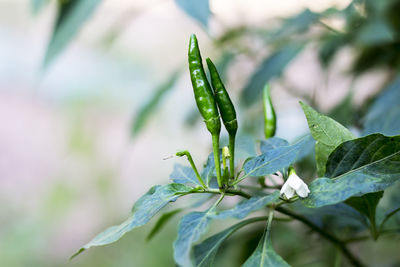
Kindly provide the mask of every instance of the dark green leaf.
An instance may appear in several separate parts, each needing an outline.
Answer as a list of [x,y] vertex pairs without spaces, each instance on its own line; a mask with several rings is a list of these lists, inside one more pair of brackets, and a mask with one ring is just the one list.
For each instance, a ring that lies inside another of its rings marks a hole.
[[159,233],[162,228],[177,214],[183,210],[183,209],[179,208],[181,209],[176,209],[169,212],[167,212],[161,215],[160,217],[147,237],[147,239],[148,241],[152,239],[157,233]]
[[260,143],[260,149],[261,153],[266,153],[267,151],[275,149],[282,146],[287,146],[290,144],[285,140],[277,137],[273,137],[266,140],[262,140]]
[[345,141],[353,139],[354,135],[346,128],[334,120],[330,118],[319,113],[309,106],[301,102],[300,103],[307,119],[310,130],[313,137],[316,141],[315,147],[317,167],[317,171],[319,176],[323,176],[325,172],[325,165],[331,152],[340,144]]
[[184,216],[181,220],[178,227],[178,235],[173,245],[174,249],[174,258],[176,263],[180,266],[185,266],[185,267],[193,265],[190,257],[191,253],[192,247],[201,237],[207,230],[210,223],[216,212],[214,206],[208,210],[204,212],[192,212]]
[[132,136],[136,136],[143,128],[148,121],[151,116],[157,109],[166,93],[173,89],[180,75],[180,69],[171,75],[166,82],[162,84],[157,88],[152,96],[146,104],[142,106],[138,112],[138,114],[135,118],[132,128]]
[[208,22],[211,15],[210,9],[209,6],[209,1],[207,0],[175,0],[175,3],[188,15],[196,20],[206,28],[208,28]]
[[253,253],[246,261],[242,266],[245,267],[290,267],[290,265],[283,260],[275,251],[272,246],[271,237],[271,229],[273,213],[271,212],[268,220],[268,224],[265,232],[258,245],[256,249]]
[[391,137],[387,137],[380,134],[374,134],[365,137],[347,141],[338,146],[329,157],[326,167],[326,178],[319,178],[312,182],[309,188],[311,192],[309,196],[301,201],[307,206],[313,208],[339,203],[351,197],[364,195],[368,193],[381,191],[400,180],[400,136]]
[[400,134],[400,107],[399,103],[400,95],[400,77],[397,77],[379,96],[375,101],[369,110],[366,116],[364,126],[365,124],[365,128],[363,134],[365,135],[378,132],[387,135],[396,135]]
[[43,64],[44,68],[48,66],[62,51],[75,36],[83,25],[90,17],[98,5],[100,4],[101,0],[71,0],[69,1],[58,1],[59,5],[59,8],[55,24],[53,28],[53,32],[50,41],[48,45]]
[[179,164],[175,164],[174,167],[173,172],[171,173],[169,178],[175,183],[186,184],[190,184],[201,185],[198,180],[195,173],[191,167],[184,166]]
[[201,243],[194,247],[195,267],[210,267],[213,265],[214,259],[222,243],[231,235],[236,231],[246,225],[254,222],[264,220],[264,218],[256,217],[257,218],[252,218],[238,223],[230,227],[225,230],[210,237],[205,240]]
[[267,205],[275,203],[279,201],[280,194],[278,190],[269,195],[263,196],[255,196],[241,202],[231,209],[225,210],[219,213],[214,218],[221,219],[226,219],[232,217],[238,219],[242,219],[249,215],[250,213],[261,209],[267,206]]
[[351,90],[344,99],[333,109],[329,112],[329,117],[330,117],[341,124],[345,126],[351,125],[353,122],[354,118],[353,114],[355,113],[355,109],[353,103],[352,104],[353,94]]
[[162,186],[154,186],[135,203],[132,209],[132,215],[125,221],[122,224],[110,227],[98,235],[83,247],[75,254],[72,257],[76,256],[85,250],[95,246],[100,246],[112,243],[118,240],[126,233],[133,229],[144,225],[163,207],[170,202],[174,201],[182,194],[190,192],[193,188],[180,184],[170,184]]
[[260,94],[265,84],[272,78],[281,74],[283,70],[290,61],[297,56],[297,54],[304,48],[304,44],[300,42],[292,42],[282,47],[276,51],[263,61],[254,74],[253,74],[242,92],[241,98],[246,104],[250,104],[259,99]]
[[309,135],[301,139],[296,143],[292,145],[285,146],[281,146],[274,149],[269,150],[259,156],[252,158],[244,163],[243,169],[245,173],[245,177],[252,176],[262,176],[274,173],[279,170],[283,169],[289,166],[301,158],[304,157],[309,147],[312,147],[314,143],[313,139]]
[[278,38],[292,36],[293,34],[300,33],[307,31],[311,25],[317,21],[320,17],[319,14],[313,12],[308,9],[305,9],[305,10],[299,13],[294,16],[287,19],[285,19],[284,23],[280,26],[279,30],[272,34],[272,38]]

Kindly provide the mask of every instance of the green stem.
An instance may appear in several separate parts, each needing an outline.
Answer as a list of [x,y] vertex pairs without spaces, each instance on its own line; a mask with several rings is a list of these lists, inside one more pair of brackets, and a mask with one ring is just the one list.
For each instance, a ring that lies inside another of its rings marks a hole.
[[354,266],[358,266],[359,267],[364,266],[351,252],[347,247],[345,243],[338,239],[334,236],[320,228],[306,218],[291,211],[282,207],[276,207],[276,210],[299,221],[308,226],[313,230],[318,233],[329,241],[336,245]]
[[235,177],[234,173],[235,169],[234,166],[234,162],[235,144],[235,134],[230,134],[229,137],[229,143],[230,159],[229,158],[230,164],[230,175],[231,179],[234,179]]
[[[271,206],[277,211],[290,217],[301,222],[306,225],[326,239],[331,242],[338,247],[341,251],[348,259],[352,265],[359,267],[366,266],[356,258],[347,247],[345,243],[329,233],[320,228],[312,222],[308,220],[308,219],[289,210],[284,208],[277,205]],[[229,194],[238,195],[248,199],[252,196],[242,191],[234,190],[227,190],[226,193]],[[204,193],[215,193],[220,194],[220,192],[209,189],[204,191]],[[196,192],[199,193],[201,192]]]
[[197,178],[203,187],[205,188],[207,187],[204,182],[199,173],[195,164],[189,151],[185,150],[186,151],[181,151],[176,153],[176,155],[180,157],[185,156],[186,156],[191,166],[194,171]]
[[219,134],[212,134],[212,141],[214,157],[215,166],[218,184],[220,190],[225,188],[224,187],[221,175],[220,157],[219,148]]

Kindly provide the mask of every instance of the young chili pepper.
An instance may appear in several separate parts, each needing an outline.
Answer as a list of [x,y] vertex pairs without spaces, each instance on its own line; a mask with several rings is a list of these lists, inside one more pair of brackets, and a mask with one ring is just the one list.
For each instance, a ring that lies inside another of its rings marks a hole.
[[221,190],[224,186],[221,176],[219,145],[219,138],[221,126],[218,109],[214,99],[214,95],[203,68],[202,60],[196,35],[192,34],[190,38],[188,55],[189,65],[189,69],[196,102],[198,108],[203,118],[207,128],[212,136],[214,158],[218,184]]
[[230,163],[230,174],[231,178],[234,178],[234,157],[235,137],[237,132],[238,126],[235,109],[233,104],[216,68],[210,58],[206,59],[211,78],[211,82],[214,92],[215,99],[217,103],[222,119],[222,120],[229,135],[229,141]]
[[276,131],[276,116],[274,108],[272,104],[271,98],[270,95],[270,88],[268,83],[264,87],[263,92],[263,96],[264,116],[264,131],[265,137],[266,139],[270,138],[274,136]]

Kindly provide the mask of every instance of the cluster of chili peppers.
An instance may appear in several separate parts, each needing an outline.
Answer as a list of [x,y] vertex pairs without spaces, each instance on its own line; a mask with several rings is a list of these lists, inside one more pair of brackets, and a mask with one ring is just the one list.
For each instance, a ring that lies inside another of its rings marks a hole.
[[[220,190],[223,191],[229,187],[229,181],[235,180],[234,167],[234,163],[235,141],[238,125],[235,108],[215,66],[209,57],[206,60],[210,74],[211,82],[211,87],[204,70],[199,47],[196,35],[192,34],[189,43],[188,58],[190,75],[196,103],[200,113],[203,118],[207,128],[212,137],[213,150],[217,180]],[[264,104],[265,134],[266,138],[272,137],[275,133],[276,121],[275,114],[269,94],[269,86],[264,87]],[[224,169],[222,175],[221,172],[219,142],[221,127],[220,116],[229,135],[229,146],[223,149],[223,165]],[[226,164],[226,158],[229,158],[229,172]],[[202,179],[197,175],[200,180]]]

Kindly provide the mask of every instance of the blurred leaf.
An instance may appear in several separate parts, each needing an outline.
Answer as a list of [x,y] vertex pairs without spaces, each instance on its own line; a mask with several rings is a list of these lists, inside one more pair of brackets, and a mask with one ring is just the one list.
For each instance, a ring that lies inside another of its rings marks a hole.
[[264,196],[255,196],[241,202],[231,209],[225,210],[218,213],[214,218],[221,219],[226,219],[232,217],[238,219],[242,219],[248,216],[252,212],[259,210],[267,206],[267,205],[275,203],[279,201],[280,193],[278,189],[272,193],[268,195]]
[[368,46],[362,49],[358,49],[359,53],[356,58],[352,68],[354,73],[357,75],[361,74],[370,69],[381,67],[397,70],[400,66],[400,43],[396,42],[391,43],[383,44],[372,46]]
[[356,39],[356,43],[360,45],[375,45],[394,41],[394,34],[390,26],[381,19],[374,19],[366,22],[362,27],[358,33]]
[[214,235],[208,238],[201,243],[195,246],[194,249],[195,267],[204,267],[213,266],[214,259],[222,243],[231,235],[239,229],[248,224],[258,221],[264,218],[253,218],[238,223],[230,227],[225,230]]
[[251,136],[239,134],[236,138],[235,151],[235,161],[239,161],[247,158],[250,157],[256,156],[255,145],[254,139]]
[[354,119],[354,117],[352,114],[356,113],[355,112],[352,101],[353,97],[353,93],[354,92],[350,91],[349,92],[345,98],[329,112],[329,117],[330,117],[341,124],[345,126],[351,125]]
[[47,49],[43,63],[43,68],[46,68],[62,51],[75,36],[79,30],[83,25],[90,17],[98,5],[100,4],[101,0],[71,0],[67,1],[57,1],[58,5],[58,13],[55,24],[53,28],[53,32],[49,43]]
[[148,121],[151,116],[156,110],[160,104],[162,99],[166,93],[173,89],[180,75],[181,71],[177,70],[170,76],[166,82],[162,84],[157,88],[152,96],[146,104],[142,106],[138,112],[138,114],[134,120],[132,128],[132,136],[134,137],[138,135]]
[[400,76],[398,76],[378,97],[372,105],[367,114],[365,118],[365,128],[363,132],[363,135],[374,133],[381,133],[388,136],[400,134],[400,107],[399,103],[400,95]]
[[293,145],[281,146],[271,150],[269,150],[259,156],[250,159],[244,163],[243,168],[245,173],[245,177],[252,176],[262,176],[274,173],[279,170],[283,169],[289,166],[298,160],[305,156],[304,151],[307,151],[307,147],[313,146],[314,142],[311,136],[306,136]]
[[152,239],[156,234],[160,232],[165,225],[177,214],[183,210],[181,207],[180,209],[176,209],[169,212],[167,212],[161,215],[160,217],[147,237],[147,239],[148,241]]
[[312,208],[335,204],[354,196],[361,196],[368,193],[381,191],[399,181],[400,165],[400,136],[391,137],[387,137],[380,134],[374,134],[364,137],[344,142],[335,149],[329,157],[326,167],[326,178],[319,178],[312,182],[309,188],[311,192],[309,196],[301,201],[307,206]]
[[292,42],[280,48],[264,60],[249,80],[242,93],[241,97],[245,104],[250,104],[257,100],[265,84],[272,78],[281,74],[284,69],[291,60],[296,57],[299,52],[303,49],[305,43],[299,42]]
[[323,37],[320,41],[320,45],[318,53],[319,59],[323,67],[328,67],[330,63],[334,57],[337,51],[339,51],[341,47],[348,44],[349,39],[347,35],[343,34],[336,33],[334,34],[330,34]]
[[205,182],[207,186],[210,186],[210,183],[213,177],[216,176],[215,165],[214,158],[214,154],[212,153],[210,153],[204,166],[201,176]]
[[176,200],[180,195],[191,191],[193,188],[180,184],[170,184],[162,186],[154,186],[134,204],[132,211],[132,215],[125,221],[121,224],[107,228],[106,230],[99,234],[77,252],[71,258],[76,256],[85,250],[95,246],[100,246],[112,243],[118,240],[126,233],[133,229],[144,225],[162,208],[167,204]]
[[340,144],[345,141],[350,140],[355,138],[353,134],[346,128],[334,120],[330,118],[319,113],[309,106],[301,102],[300,103],[307,119],[308,124],[312,135],[316,142],[315,147],[317,167],[317,171],[319,176],[323,176],[325,173],[325,167],[328,157],[335,148]]
[[246,261],[242,266],[245,267],[272,267],[270,266],[279,267],[290,267],[290,265],[283,260],[275,251],[272,246],[271,235],[271,228],[273,216],[272,210],[270,213],[266,230],[258,245],[256,249],[253,253]]
[[208,22],[211,15],[210,9],[209,6],[209,1],[207,0],[175,0],[175,3],[185,12],[191,17],[198,21],[201,24],[207,29],[208,27]]
[[214,207],[213,207],[204,212],[192,212],[184,216],[181,220],[178,227],[178,235],[173,245],[174,249],[174,258],[176,263],[180,266],[193,266],[190,256],[193,244],[199,240],[202,235],[206,232],[211,221],[216,212]]
[[305,9],[305,10],[299,13],[294,16],[284,20],[283,24],[282,24],[276,32],[272,34],[272,38],[281,38],[284,34],[285,38],[286,36],[290,36],[297,33],[302,33],[308,30],[310,26],[314,23],[319,20],[320,16],[320,14],[316,13],[313,12],[308,9]]
[[31,0],[32,11],[34,15],[38,14],[49,2],[49,0]]
[[175,183],[184,184],[188,184],[201,185],[198,180],[195,173],[191,167],[184,166],[179,164],[175,164],[174,167],[173,172],[171,173],[169,178]]
[[288,146],[289,144],[287,141],[281,138],[275,137],[273,137],[266,140],[262,140],[260,143],[260,149],[261,153],[265,153],[269,151],[270,150],[272,150],[282,146]]

